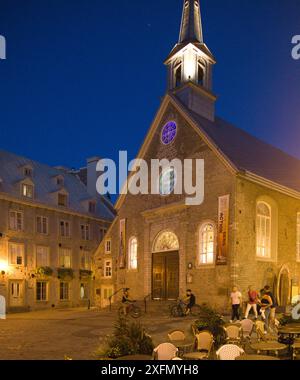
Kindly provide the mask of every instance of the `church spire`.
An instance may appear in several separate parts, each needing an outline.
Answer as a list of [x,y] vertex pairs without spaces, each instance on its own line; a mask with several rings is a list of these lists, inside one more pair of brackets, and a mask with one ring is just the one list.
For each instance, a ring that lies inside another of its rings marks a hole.
[[203,43],[203,39],[202,24],[199,0],[184,0],[182,18],[180,32],[179,40],[179,44],[187,42],[194,42]]

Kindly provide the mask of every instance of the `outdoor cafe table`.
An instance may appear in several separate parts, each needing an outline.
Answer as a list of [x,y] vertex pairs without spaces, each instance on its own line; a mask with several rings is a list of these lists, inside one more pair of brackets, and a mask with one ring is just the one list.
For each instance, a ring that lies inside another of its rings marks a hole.
[[184,339],[186,340],[170,341],[171,345],[172,343],[179,351],[180,355],[183,355],[188,351],[193,348],[195,342],[190,340]]
[[153,360],[153,357],[149,355],[127,355],[129,356],[124,356],[117,359],[115,360],[128,361],[148,361]]
[[275,341],[271,341],[269,342],[261,342],[252,344],[249,346],[259,354],[262,351],[267,352],[269,355],[269,352],[275,352],[275,353],[277,356],[279,351],[283,351],[284,349],[288,348],[286,345],[279,343]]
[[241,361],[267,361],[280,360],[279,358],[271,356],[261,355],[242,355],[238,357],[234,360]]
[[290,352],[291,350],[291,346],[294,344],[296,335],[297,336],[300,335],[300,325],[298,324],[294,324],[296,325],[288,325],[283,327],[278,330],[278,334],[281,336],[287,335],[289,339],[288,340],[288,344]]

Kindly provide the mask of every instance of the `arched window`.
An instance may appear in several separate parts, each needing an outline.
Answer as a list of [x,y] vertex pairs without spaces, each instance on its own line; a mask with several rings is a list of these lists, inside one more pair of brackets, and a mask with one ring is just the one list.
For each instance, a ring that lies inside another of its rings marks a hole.
[[137,248],[138,246],[137,239],[136,237],[132,237],[129,241],[129,250],[128,265],[128,269],[132,270],[136,270],[137,268]]
[[204,71],[203,67],[199,62],[198,64],[198,83],[199,85],[203,85],[204,81]]
[[209,223],[206,223],[200,227],[199,234],[199,264],[201,265],[210,264],[214,264],[215,252],[215,230],[213,224]]
[[181,64],[176,68],[175,73],[175,87],[179,87],[181,85],[182,79],[182,66]]
[[257,257],[264,258],[271,258],[271,207],[267,203],[263,202],[257,203],[256,222],[256,237],[257,245],[256,251]]

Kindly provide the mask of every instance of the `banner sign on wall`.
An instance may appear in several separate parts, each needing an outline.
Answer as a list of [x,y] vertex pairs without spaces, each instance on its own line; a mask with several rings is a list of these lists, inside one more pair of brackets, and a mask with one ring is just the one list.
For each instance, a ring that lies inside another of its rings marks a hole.
[[120,243],[119,252],[119,268],[121,269],[125,269],[126,267],[126,219],[122,219],[121,221],[120,219],[120,228],[119,245]]
[[218,239],[217,258],[217,262],[216,260],[217,265],[227,265],[228,250],[228,246],[229,238],[228,240],[229,228],[229,217],[230,195],[219,197],[218,216]]

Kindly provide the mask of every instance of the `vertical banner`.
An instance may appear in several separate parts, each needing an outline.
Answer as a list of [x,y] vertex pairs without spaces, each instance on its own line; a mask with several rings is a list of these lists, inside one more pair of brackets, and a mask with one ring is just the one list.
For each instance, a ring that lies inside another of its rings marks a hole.
[[216,265],[227,265],[228,249],[228,244],[229,238],[228,240],[229,228],[229,212],[230,195],[219,197],[218,216],[218,241],[217,258]]
[[120,232],[119,241],[120,246],[119,249],[119,268],[121,269],[125,269],[126,267],[126,219],[122,219],[121,221],[120,219],[120,229],[119,234]]

